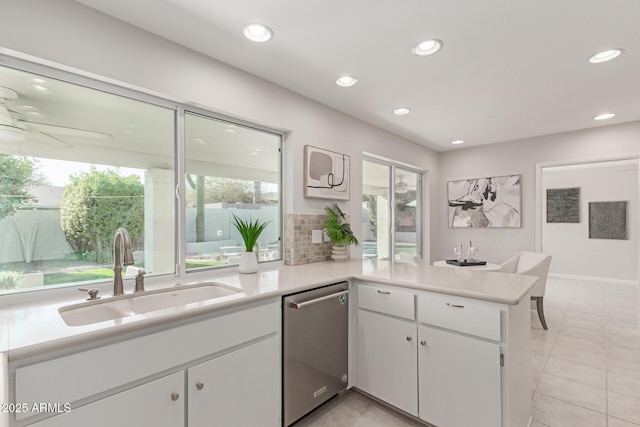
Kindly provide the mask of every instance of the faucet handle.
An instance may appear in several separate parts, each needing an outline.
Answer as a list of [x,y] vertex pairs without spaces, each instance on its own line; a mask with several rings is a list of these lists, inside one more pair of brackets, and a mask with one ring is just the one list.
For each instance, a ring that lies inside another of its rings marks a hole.
[[144,286],[144,275],[146,274],[146,270],[142,269],[139,269],[137,274],[135,278],[135,288],[134,292],[141,292],[145,291]]
[[77,289],[80,291],[86,292],[88,293],[88,297],[87,299],[88,301],[100,299],[102,297],[98,296],[99,290],[94,288],[90,289],[82,288]]

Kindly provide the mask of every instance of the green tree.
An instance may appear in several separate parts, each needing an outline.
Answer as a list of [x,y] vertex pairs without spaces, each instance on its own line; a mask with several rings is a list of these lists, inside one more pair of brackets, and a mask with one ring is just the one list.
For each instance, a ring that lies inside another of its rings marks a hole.
[[0,154],[0,219],[11,215],[18,209],[24,206],[28,206],[34,201],[29,192],[29,187],[42,179],[37,173],[37,165],[34,160],[26,157],[4,154]]
[[254,199],[254,183],[249,181],[243,181],[231,179],[219,178],[211,178],[207,180],[206,201],[208,203],[216,203],[220,202],[235,203],[253,203]]
[[60,207],[61,225],[67,240],[77,257],[82,259],[94,252],[96,262],[106,262],[112,259],[112,244],[115,231],[120,227],[126,228],[133,242],[140,239],[144,229],[144,186],[136,175],[121,176],[118,169],[101,172],[92,167],[89,172],[84,172],[70,177],[70,184],[66,186]]

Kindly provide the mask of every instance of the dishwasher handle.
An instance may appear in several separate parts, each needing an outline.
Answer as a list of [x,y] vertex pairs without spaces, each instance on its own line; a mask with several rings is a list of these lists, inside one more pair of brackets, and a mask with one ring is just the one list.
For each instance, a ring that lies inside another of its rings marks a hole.
[[312,305],[324,301],[337,297],[344,295],[349,294],[350,290],[345,290],[335,293],[331,294],[300,303],[291,302],[290,307],[297,310],[307,306]]

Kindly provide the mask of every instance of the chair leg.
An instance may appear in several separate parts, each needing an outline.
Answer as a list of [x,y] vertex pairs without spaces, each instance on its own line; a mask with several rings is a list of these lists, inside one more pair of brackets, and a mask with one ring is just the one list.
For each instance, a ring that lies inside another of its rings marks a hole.
[[531,297],[531,299],[536,301],[537,310],[540,321],[542,326],[544,330],[548,330],[544,314],[543,305],[543,297]]

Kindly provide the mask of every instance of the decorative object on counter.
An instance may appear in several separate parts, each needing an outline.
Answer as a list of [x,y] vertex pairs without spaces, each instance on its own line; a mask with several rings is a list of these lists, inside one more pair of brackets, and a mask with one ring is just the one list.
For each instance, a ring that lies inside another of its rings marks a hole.
[[589,202],[589,238],[598,239],[616,239],[627,240],[627,226],[626,222],[627,210],[627,201],[617,201],[615,202]]
[[580,188],[563,188],[561,189],[547,189],[547,198],[546,202],[547,218],[546,223],[579,223]]
[[521,207],[521,175],[502,176],[470,179],[448,182],[448,220],[449,226],[455,228],[478,227],[492,227],[515,228],[521,227],[520,211]]
[[483,266],[487,264],[487,262],[485,261],[473,260],[474,261],[464,260],[450,259],[452,260],[446,260],[446,263],[451,265],[460,266]]
[[260,235],[264,230],[270,221],[262,222],[259,220],[252,221],[252,219],[246,220],[246,221],[233,214],[233,224],[240,234],[243,240],[245,246],[245,250],[239,263],[239,273],[256,273],[258,268],[258,262],[256,254],[253,250]]
[[478,248],[474,247],[471,241],[469,241],[469,244],[467,252],[467,256],[466,261],[470,263],[474,263],[479,253]]
[[331,241],[333,245],[333,249],[331,257],[335,261],[344,261],[348,256],[348,246],[352,245],[358,245],[358,241],[353,232],[349,223],[346,222],[345,215],[338,205],[334,203],[333,207],[329,206],[325,207],[325,212],[327,216],[324,225],[324,231]]
[[350,200],[350,156],[308,145],[304,146],[304,196],[308,197],[329,199]]
[[460,262],[464,260],[462,245],[462,243],[458,243],[460,244],[456,247],[454,247],[454,256],[456,261]]

